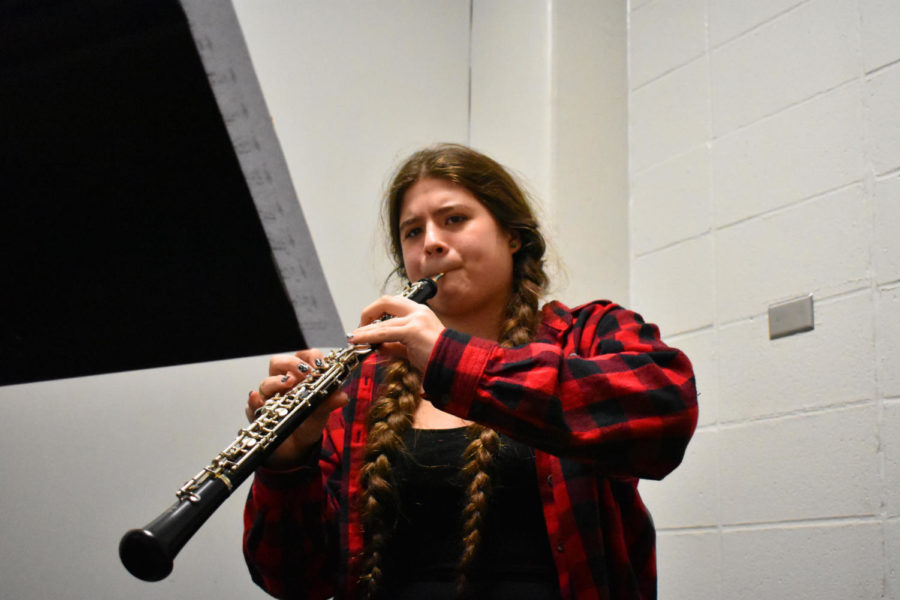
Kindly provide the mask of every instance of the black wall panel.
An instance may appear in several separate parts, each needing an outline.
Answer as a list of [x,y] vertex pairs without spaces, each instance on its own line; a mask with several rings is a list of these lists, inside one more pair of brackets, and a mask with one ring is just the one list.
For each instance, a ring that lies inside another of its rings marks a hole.
[[0,278],[0,385],[270,353],[306,345],[273,259],[272,254],[182,10],[177,0],[30,0],[0,4]]

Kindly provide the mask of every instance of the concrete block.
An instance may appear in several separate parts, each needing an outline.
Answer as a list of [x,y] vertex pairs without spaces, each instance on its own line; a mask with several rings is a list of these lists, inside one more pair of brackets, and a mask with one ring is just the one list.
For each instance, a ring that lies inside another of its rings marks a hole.
[[876,522],[857,522],[844,524],[800,525],[747,530],[725,531],[722,535],[722,598],[733,600],[751,600],[785,598],[796,600],[882,599],[882,536],[880,524]]
[[720,136],[859,76],[858,46],[859,42],[857,4],[841,0],[817,0],[808,3],[710,52],[712,115],[713,136]]
[[900,38],[897,34],[900,29],[900,4],[894,0],[860,0],[859,4],[861,27],[861,44],[865,71],[869,72],[900,59]]
[[876,283],[881,284],[900,280],[900,235],[898,235],[898,225],[900,225],[900,177],[894,177],[890,179],[876,182],[874,198],[874,233],[872,257]]
[[726,525],[876,515],[881,505],[878,451],[878,408],[873,403],[818,413],[792,416],[720,428],[720,487],[722,524]]
[[711,47],[715,47],[731,39],[771,20],[795,6],[801,4],[803,0],[758,0],[754,2],[748,2],[744,0],[710,0],[709,7],[708,28]]
[[876,343],[878,384],[880,395],[887,398],[900,397],[900,287],[893,287],[880,290],[877,297],[877,314],[875,339]]
[[653,3],[654,0],[633,0],[628,3],[630,11],[632,15],[642,8]]
[[718,378],[718,360],[719,354],[717,332],[711,329],[663,338],[669,345],[681,349],[690,359],[694,370],[699,397],[699,412],[698,427],[703,427],[716,423],[718,419],[719,383]]
[[629,272],[628,203],[627,109],[626,4],[614,2],[572,2],[552,4],[554,84],[552,116],[554,141],[543,152],[551,161],[552,183],[542,222],[567,270],[566,287],[558,286],[556,296],[575,305],[599,297],[613,298],[623,303],[628,303]]
[[632,306],[649,321],[659,325],[663,336],[669,336],[710,325],[713,318],[713,278],[712,238],[708,235],[636,258],[633,262],[632,273]]
[[634,89],[651,80],[700,56],[706,50],[706,0],[658,0],[643,9],[632,13],[629,25],[629,87]]
[[885,590],[883,598],[900,598],[900,520],[892,519],[885,522],[884,528],[885,550],[884,570],[885,582]]
[[550,14],[545,3],[538,0],[524,0],[516,3],[502,2],[475,2],[472,6],[471,28],[469,118],[469,143],[525,177],[538,198],[550,198],[550,162],[548,158],[551,130],[551,79]]
[[630,97],[629,111],[630,115],[629,150],[631,161],[631,172],[636,173],[652,165],[706,143],[709,133],[709,88],[708,65],[706,57],[702,57],[657,79],[633,92]]
[[875,369],[875,342],[871,325],[873,318],[873,299],[870,290],[853,295],[814,303],[815,330],[769,341],[766,318],[758,318],[721,328],[718,332],[718,371],[719,397],[718,408],[720,422],[727,423],[819,408],[840,403],[876,398]]
[[680,466],[661,481],[646,480],[640,482],[640,492],[654,519],[655,524],[660,528],[679,528],[713,526],[718,523],[719,501],[717,474],[718,448],[718,432],[711,429],[696,432],[688,447],[685,457]]
[[705,146],[700,146],[695,149],[659,164],[635,175],[632,180],[631,193],[632,246],[635,253],[640,254],[710,231],[712,219],[712,203],[710,183],[709,149]]
[[884,459],[884,497],[885,511],[889,517],[900,517],[900,496],[897,492],[900,488],[900,401],[885,402],[881,432],[881,443]]
[[658,588],[658,600],[719,600],[723,597],[720,592],[720,534],[715,531],[689,532],[675,532],[659,531],[657,539]]
[[862,180],[865,171],[863,159],[861,90],[858,84],[849,84],[784,111],[716,141],[712,144],[712,169],[716,225],[723,225],[771,210],[780,206]]
[[822,298],[868,285],[871,221],[868,199],[862,186],[853,186],[792,207],[722,229],[715,233],[716,257],[716,314],[721,323],[765,313],[770,303],[810,293]]
[[900,167],[900,113],[897,109],[900,96],[900,63],[878,72],[865,81],[865,101],[868,108],[868,138],[867,151],[876,174],[881,174]]

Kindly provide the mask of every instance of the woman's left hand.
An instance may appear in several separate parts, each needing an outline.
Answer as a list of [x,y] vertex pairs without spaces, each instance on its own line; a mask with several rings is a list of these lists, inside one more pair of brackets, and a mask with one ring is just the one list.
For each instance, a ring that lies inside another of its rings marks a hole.
[[[427,306],[399,296],[384,296],[364,309],[361,316],[360,327],[353,331],[348,339],[349,343],[378,345],[377,351],[384,354],[406,357],[412,365],[424,373],[427,362],[444,326],[435,314]],[[392,315],[392,318],[376,323],[384,314]]]

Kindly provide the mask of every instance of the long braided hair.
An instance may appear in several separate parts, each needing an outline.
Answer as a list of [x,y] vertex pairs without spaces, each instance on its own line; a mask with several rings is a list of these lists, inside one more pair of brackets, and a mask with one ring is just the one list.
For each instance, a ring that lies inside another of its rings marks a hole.
[[[453,144],[440,144],[417,152],[407,159],[397,171],[385,197],[384,216],[390,236],[394,273],[405,279],[399,228],[399,216],[405,194],[412,185],[425,178],[441,179],[463,186],[485,206],[501,228],[517,236],[520,247],[513,256],[513,281],[498,342],[507,347],[527,343],[534,337],[540,318],[538,304],[548,280],[544,267],[545,241],[525,195],[513,177],[500,165],[488,157],[464,146]],[[382,394],[372,404],[368,417],[368,433],[364,464],[360,473],[360,506],[364,536],[364,552],[360,579],[368,596],[373,597],[382,579],[382,558],[399,515],[397,484],[391,467],[404,451],[403,433],[412,426],[413,416],[420,402],[421,374],[405,360],[395,360],[388,366]],[[474,423],[466,428],[470,442],[463,454],[467,501],[462,514],[462,551],[458,565],[458,590],[462,593],[466,585],[466,572],[476,557],[491,490],[491,464],[500,447],[499,435],[491,429]]]

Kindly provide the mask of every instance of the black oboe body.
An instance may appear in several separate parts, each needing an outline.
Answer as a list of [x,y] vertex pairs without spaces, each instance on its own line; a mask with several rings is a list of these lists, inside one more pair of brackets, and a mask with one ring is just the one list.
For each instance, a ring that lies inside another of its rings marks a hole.
[[[302,383],[283,394],[277,394],[266,401],[255,420],[238,432],[238,437],[212,460],[210,464],[189,480],[176,493],[177,501],[144,528],[128,530],[119,543],[119,553],[122,563],[133,576],[146,581],[160,581],[171,573],[175,556],[211,515],[327,397],[341,386],[361,360],[373,350],[369,346],[352,345],[340,350],[332,351],[317,364]],[[406,288],[401,295],[422,304],[436,294],[439,276],[422,279]]]

